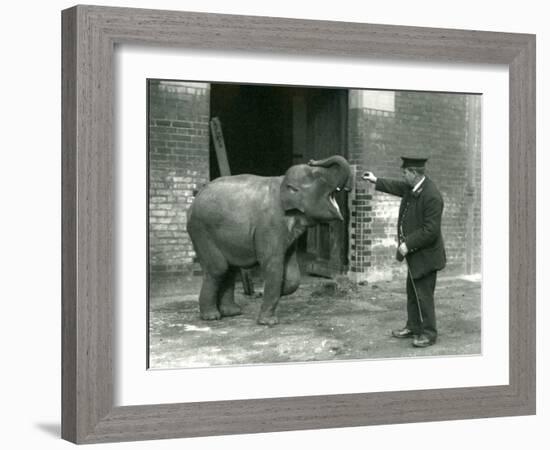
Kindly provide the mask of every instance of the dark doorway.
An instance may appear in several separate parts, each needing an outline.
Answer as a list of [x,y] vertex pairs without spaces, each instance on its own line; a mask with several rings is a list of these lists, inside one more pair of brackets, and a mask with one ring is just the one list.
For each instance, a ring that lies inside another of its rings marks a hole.
[[[322,159],[335,154],[347,157],[347,126],[348,90],[255,85],[211,84],[211,118],[216,117],[220,120],[231,174],[250,173],[265,176],[280,176],[293,164],[307,163],[311,159]],[[303,270],[307,273],[329,277],[347,271],[348,227],[348,211],[346,194],[342,193],[337,198],[341,211],[346,219],[345,223],[324,224],[309,229],[299,240],[300,259]],[[211,180],[221,176],[215,150],[211,140],[210,163]]]
[[[283,174],[292,164],[292,121],[291,98],[288,88],[266,86],[223,84],[211,84],[211,117],[218,117],[221,123],[231,174],[250,173],[265,176],[274,176]],[[216,155],[211,143],[211,180],[220,175]]]

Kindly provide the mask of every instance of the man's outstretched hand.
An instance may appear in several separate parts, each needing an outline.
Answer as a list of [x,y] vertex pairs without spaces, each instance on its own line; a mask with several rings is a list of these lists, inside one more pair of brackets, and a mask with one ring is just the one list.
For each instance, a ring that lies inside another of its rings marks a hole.
[[362,176],[362,179],[368,181],[372,183],[376,183],[377,179],[377,178],[372,172],[368,171],[366,172],[364,172]]

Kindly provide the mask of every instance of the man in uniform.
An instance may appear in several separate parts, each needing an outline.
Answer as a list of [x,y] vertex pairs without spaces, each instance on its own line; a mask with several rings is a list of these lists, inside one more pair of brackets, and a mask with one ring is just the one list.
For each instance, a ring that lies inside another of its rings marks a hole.
[[399,262],[405,259],[408,266],[408,272],[406,284],[407,296],[407,322],[404,328],[392,331],[392,335],[397,338],[413,338],[413,347],[427,347],[436,343],[437,333],[434,300],[437,272],[445,267],[446,261],[445,250],[441,230],[441,222],[444,205],[442,197],[434,182],[424,175],[427,158],[418,158],[402,157],[402,173],[404,181],[376,177],[372,172],[365,172],[362,178],[376,185],[376,190],[401,197],[397,227],[398,235],[398,245],[396,257]]

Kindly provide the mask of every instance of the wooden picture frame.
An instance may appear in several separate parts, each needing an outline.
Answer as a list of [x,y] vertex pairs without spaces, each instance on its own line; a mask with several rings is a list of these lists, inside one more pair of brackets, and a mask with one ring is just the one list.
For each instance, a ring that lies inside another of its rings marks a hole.
[[[535,35],[272,18],[88,6],[76,6],[62,12],[62,178],[62,278],[62,438],[78,443],[88,443],[295,430],[535,414],[535,92]],[[503,64],[509,68],[510,103],[509,156],[510,180],[509,198],[510,264],[509,291],[509,384],[496,386],[278,398],[113,407],[113,330],[114,272],[113,254],[113,151],[113,56],[115,43],[150,44],[159,46],[275,53],[402,59],[421,61]]]

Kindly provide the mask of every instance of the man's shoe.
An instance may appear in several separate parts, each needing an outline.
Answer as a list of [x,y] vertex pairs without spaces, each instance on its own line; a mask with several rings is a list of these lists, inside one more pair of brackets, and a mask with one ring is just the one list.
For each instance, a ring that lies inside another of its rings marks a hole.
[[406,327],[401,329],[395,330],[392,331],[392,336],[396,338],[411,338],[415,336],[413,332],[409,329]]
[[421,335],[421,336],[416,337],[413,341],[412,345],[415,347],[424,348],[432,345],[436,343],[436,338],[431,338],[425,335]]

